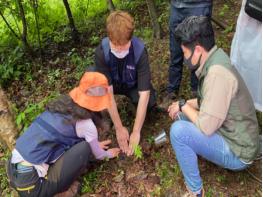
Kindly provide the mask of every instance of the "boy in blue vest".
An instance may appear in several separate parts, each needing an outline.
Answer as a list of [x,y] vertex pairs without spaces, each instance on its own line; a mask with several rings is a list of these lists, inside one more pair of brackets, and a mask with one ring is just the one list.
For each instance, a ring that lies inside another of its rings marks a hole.
[[68,95],[63,95],[55,101],[48,104],[46,111],[38,116],[24,133],[17,139],[15,148],[12,152],[12,156],[8,163],[7,172],[11,186],[17,190],[20,196],[27,197],[51,197],[55,196],[72,197],[77,193],[79,183],[76,180],[80,174],[86,170],[90,162],[95,158],[101,160],[118,156],[120,149],[116,148],[107,149],[111,141],[109,140],[99,142],[97,130],[102,128],[102,120],[99,112],[110,107],[110,98],[108,82],[106,78],[103,74],[96,72],[86,72],[83,76],[78,87],[74,88]]
[[[97,48],[95,52],[95,57],[96,71],[100,72],[107,76],[112,92],[111,94],[112,98],[112,104],[109,110],[110,115],[116,130],[117,139],[121,150],[128,155],[133,155],[134,147],[139,144],[140,138],[140,134],[146,115],[147,109],[152,109],[156,103],[155,92],[151,84],[151,77],[147,51],[142,41],[138,38],[133,36],[134,26],[134,20],[127,12],[119,11],[115,11],[108,16],[107,21],[107,29],[108,37],[104,38],[101,43]],[[125,95],[130,98],[131,102],[137,105],[137,109],[136,116],[132,132],[130,136],[126,127],[123,125],[119,115],[114,97],[114,94],[118,94]]]
[[170,133],[171,143],[174,150],[187,187],[189,191],[186,196],[200,197],[204,197],[203,183],[200,174],[198,166],[198,155],[224,168],[235,171],[242,170],[250,166],[256,158],[259,148],[259,132],[257,119],[252,99],[246,86],[242,78],[230,61],[228,55],[220,48],[215,45],[214,32],[209,18],[202,16],[191,16],[178,25],[175,31],[175,37],[180,44],[184,55],[185,65],[192,70],[196,70],[195,73],[199,80],[197,94],[197,98],[188,100],[181,99],[169,106],[168,110],[170,118],[174,119],[178,118],[171,127]]

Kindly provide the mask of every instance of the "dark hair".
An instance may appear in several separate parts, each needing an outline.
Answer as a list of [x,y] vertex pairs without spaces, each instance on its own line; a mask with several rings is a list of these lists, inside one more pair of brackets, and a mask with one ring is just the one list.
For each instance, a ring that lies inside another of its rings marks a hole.
[[82,107],[75,103],[69,95],[62,95],[57,99],[47,104],[46,109],[47,110],[53,113],[59,113],[67,115],[69,115],[73,118],[67,121],[70,123],[74,123],[79,120],[90,119],[92,119],[96,127],[100,127],[101,129],[102,123],[102,117],[100,112],[94,112]]
[[212,25],[209,17],[201,16],[191,16],[187,18],[183,21],[183,22],[179,24],[175,30],[175,36],[176,40],[180,42],[180,43],[188,48],[193,49],[197,44],[201,46],[207,51],[209,51],[215,44],[214,33]]

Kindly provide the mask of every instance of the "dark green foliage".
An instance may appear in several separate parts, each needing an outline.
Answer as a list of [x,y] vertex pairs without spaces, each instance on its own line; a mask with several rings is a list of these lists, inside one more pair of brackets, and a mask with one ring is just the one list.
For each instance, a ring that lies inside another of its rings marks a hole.
[[7,84],[9,82],[13,80],[18,80],[20,77],[28,72],[30,72],[30,65],[22,60],[23,54],[23,53],[20,47],[16,47],[13,51],[10,51],[9,55],[4,54],[0,54],[0,76],[1,76],[0,80],[0,84],[5,87]]
[[45,105],[50,101],[58,96],[58,94],[54,92],[54,93],[44,98],[44,99],[37,103],[29,103],[23,111],[18,111],[17,109],[15,110],[17,114],[16,119],[16,123],[19,129],[20,127],[22,132],[24,132],[29,126],[37,116],[45,110]]

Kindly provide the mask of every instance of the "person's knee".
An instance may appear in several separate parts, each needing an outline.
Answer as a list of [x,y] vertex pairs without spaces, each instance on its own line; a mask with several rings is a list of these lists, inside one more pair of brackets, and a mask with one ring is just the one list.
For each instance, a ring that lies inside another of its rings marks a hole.
[[170,129],[170,138],[172,142],[175,141],[179,140],[181,138],[185,131],[185,127],[186,121],[182,121],[178,120],[179,121],[175,121],[172,125]]
[[84,154],[85,155],[90,154],[91,153],[91,149],[89,143],[85,141],[81,142],[79,144],[80,153]]
[[81,161],[86,164],[89,162],[92,156],[92,153],[89,143],[85,141],[81,142],[78,145],[78,151],[77,151],[78,153],[79,161]]

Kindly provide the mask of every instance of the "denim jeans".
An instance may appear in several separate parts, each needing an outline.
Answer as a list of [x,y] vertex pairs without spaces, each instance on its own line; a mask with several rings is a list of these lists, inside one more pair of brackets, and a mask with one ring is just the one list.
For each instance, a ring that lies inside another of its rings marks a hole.
[[244,169],[249,165],[242,162],[230,149],[228,145],[222,136],[216,133],[216,132],[210,136],[207,136],[203,133],[191,122],[180,118],[180,120],[175,121],[172,125],[170,131],[170,137],[173,149],[175,151],[176,157],[185,180],[187,187],[193,192],[199,192],[202,188],[202,180],[199,172],[197,155],[199,155],[211,162],[216,164],[224,168],[237,171]]
[[[167,89],[168,93],[174,92],[175,91],[179,91],[179,89],[182,77],[183,65],[183,53],[181,49],[180,43],[178,43],[175,39],[175,34],[174,36],[175,29],[177,26],[179,24],[186,18],[190,16],[198,16],[200,15],[207,16],[211,17],[212,11],[212,6],[213,5],[204,7],[188,8],[177,8],[172,5],[171,4],[170,13],[169,25],[170,37],[170,56],[169,77],[168,85]],[[195,74],[195,71],[192,71],[191,76],[191,85],[192,91],[196,91],[197,89],[198,84],[198,80]]]

